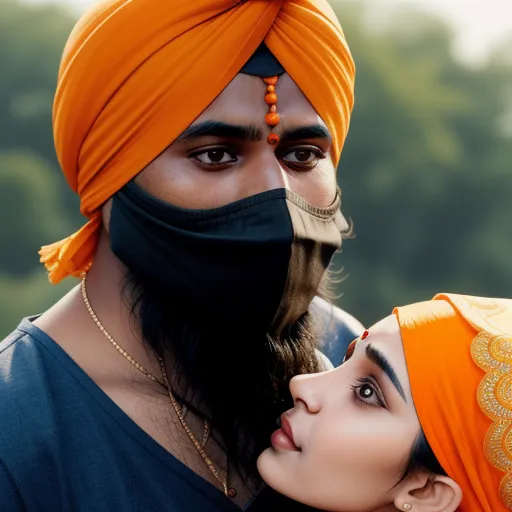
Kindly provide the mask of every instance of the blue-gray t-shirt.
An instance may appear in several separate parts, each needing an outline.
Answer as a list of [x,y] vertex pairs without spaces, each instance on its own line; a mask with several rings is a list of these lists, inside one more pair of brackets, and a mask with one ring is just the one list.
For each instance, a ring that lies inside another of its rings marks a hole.
[[[156,442],[123,412],[86,374],[59,345],[26,318],[16,330],[0,344],[0,512],[68,512],[116,512],[241,512],[239,508],[220,491],[193,472]],[[247,512],[295,511],[304,509],[267,489],[246,508]]]
[[[123,412],[87,375],[59,345],[26,318],[15,331],[0,344],[0,512],[116,512],[241,512],[239,508],[220,491],[193,472],[156,442]],[[320,302],[319,312],[323,317],[326,354],[339,362],[350,340],[357,336],[362,328],[355,320],[339,310]],[[244,512],[294,512],[309,510],[267,489],[252,501]]]

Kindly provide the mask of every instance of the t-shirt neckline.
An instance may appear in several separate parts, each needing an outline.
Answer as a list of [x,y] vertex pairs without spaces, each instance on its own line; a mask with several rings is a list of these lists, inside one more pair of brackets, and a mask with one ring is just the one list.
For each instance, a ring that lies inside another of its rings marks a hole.
[[219,489],[193,471],[156,441],[123,411],[89,376],[57,342],[32,322],[39,316],[33,316],[22,319],[17,329],[33,338],[59,362],[65,371],[67,371],[118,425],[125,432],[148,451],[175,472],[179,477],[184,479],[201,493],[206,495],[211,501],[215,502],[227,512],[242,512],[250,507],[254,499],[247,504],[246,508],[242,509],[234,503]]

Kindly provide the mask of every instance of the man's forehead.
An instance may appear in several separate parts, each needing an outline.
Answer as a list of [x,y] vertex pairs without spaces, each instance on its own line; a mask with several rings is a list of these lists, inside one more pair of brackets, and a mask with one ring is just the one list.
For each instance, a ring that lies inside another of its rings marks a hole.
[[[190,126],[193,126],[206,121],[216,121],[239,125],[256,125],[262,128],[265,127],[265,116],[268,110],[268,106],[264,100],[266,85],[261,78],[240,73],[232,81],[222,92],[200,115]],[[321,125],[327,129],[326,125],[309,101],[289,75],[284,74],[279,79],[276,89],[278,99],[277,103],[281,121],[276,130],[284,130],[309,125]]]
[[[267,119],[270,112],[278,112],[278,121],[272,131],[279,135],[305,127],[320,127],[318,137],[331,137],[325,124],[301,90],[286,72],[284,68],[263,42],[246,64],[222,92],[189,127],[184,133],[185,137],[198,126],[201,131],[206,123],[217,124],[223,133],[229,133],[229,130],[222,129],[221,124],[245,128],[259,135],[245,138],[252,140],[259,140],[264,132],[268,132]],[[324,134],[320,134],[323,128]]]

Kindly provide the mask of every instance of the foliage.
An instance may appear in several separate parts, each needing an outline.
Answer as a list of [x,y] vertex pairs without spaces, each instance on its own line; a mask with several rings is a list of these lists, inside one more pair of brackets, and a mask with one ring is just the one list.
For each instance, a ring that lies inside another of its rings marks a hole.
[[[497,49],[495,55],[479,69],[460,62],[450,53],[453,36],[444,23],[413,10],[401,14],[401,24],[383,23],[377,31],[367,20],[368,10],[359,3],[335,2],[334,6],[345,29],[358,67],[356,108],[340,167],[340,182],[344,191],[344,212],[354,220],[356,238],[346,242],[338,261],[347,277],[339,286],[339,304],[368,324],[389,313],[394,305],[427,299],[441,291],[511,297],[512,269],[512,174],[512,75],[511,46]],[[65,9],[47,5],[32,7],[13,0],[3,0],[0,4],[0,46],[9,50],[0,54],[0,213],[3,222],[0,228],[0,334],[7,334],[22,316],[42,311],[73,283],[55,288],[49,285],[37,261],[37,247],[63,237],[81,224],[77,203],[57,169],[51,138],[51,107],[60,56],[74,19]]]
[[[340,180],[345,193],[345,213],[354,219],[356,238],[346,244],[341,261],[349,277],[341,285],[342,296],[339,303],[368,323],[389,314],[393,306],[430,298],[440,291],[497,296],[511,296],[512,270],[512,189],[510,123],[505,116],[512,105],[512,66],[502,58],[493,59],[477,70],[457,61],[450,52],[452,34],[442,23],[414,11],[407,13],[407,23],[372,33],[364,29],[364,11],[356,9],[347,13],[346,31],[358,66],[356,107],[349,136],[340,166]],[[338,13],[343,20],[340,6]]]
[[0,252],[0,267],[3,273],[20,276],[39,268],[38,259],[34,257],[42,243],[64,237],[70,226],[65,220],[65,212],[59,206],[60,200],[57,174],[39,158],[28,151],[0,151],[0,206],[8,217],[8,222],[0,223],[0,241],[7,250]]

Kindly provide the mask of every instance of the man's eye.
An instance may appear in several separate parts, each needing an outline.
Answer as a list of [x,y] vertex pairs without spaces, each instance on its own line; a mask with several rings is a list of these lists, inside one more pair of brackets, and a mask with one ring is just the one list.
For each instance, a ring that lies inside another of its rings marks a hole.
[[211,149],[202,151],[191,155],[196,160],[205,165],[213,165],[211,166],[233,163],[237,161],[236,157],[224,149]]
[[323,152],[316,148],[298,148],[287,152],[282,156],[282,160],[291,166],[307,168],[313,168],[319,162],[317,161],[326,157],[326,156]]

